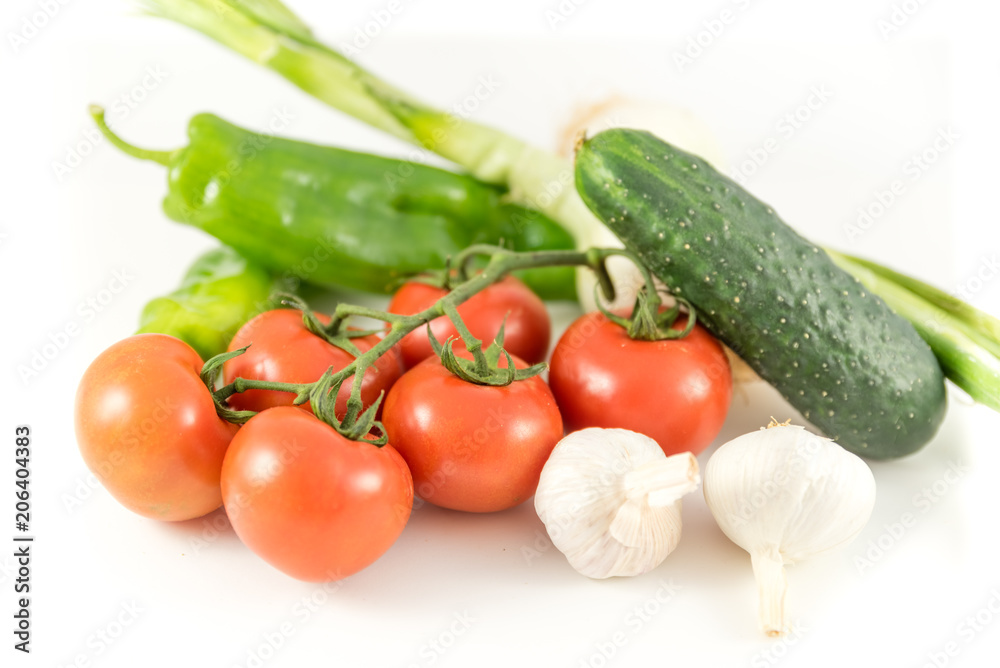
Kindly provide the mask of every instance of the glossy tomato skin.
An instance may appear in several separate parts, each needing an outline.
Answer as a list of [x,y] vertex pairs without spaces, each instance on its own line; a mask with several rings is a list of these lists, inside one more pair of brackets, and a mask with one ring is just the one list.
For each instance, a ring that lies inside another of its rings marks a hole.
[[228,517],[241,540],[269,564],[296,579],[313,582],[338,580],[369,566],[397,540],[410,515],[413,499],[413,483],[405,462],[391,445],[380,446],[349,440],[307,412],[291,407],[276,407],[260,413],[247,421],[231,445],[222,470],[222,492]]
[[[732,386],[730,366],[721,345],[698,323],[689,335],[681,339],[657,341],[636,341],[629,338],[625,329],[610,321],[599,312],[585,314],[569,326],[555,347],[550,364],[549,381],[569,431],[590,427],[623,428],[645,434],[656,440],[667,455],[688,451],[698,454],[708,446],[720,431],[730,405]],[[687,323],[684,315],[673,324],[680,331]]]
[[[531,364],[543,361],[547,353],[551,336],[551,322],[543,301],[517,278],[509,277],[484,289],[459,306],[457,310],[472,334],[487,345],[493,340],[506,316],[504,348],[509,352]],[[446,294],[446,290],[417,282],[403,284],[393,297],[387,310],[393,313],[408,315],[425,310]],[[434,354],[424,326],[404,336],[400,345],[404,366],[408,369]],[[447,317],[439,317],[429,324],[438,341],[442,343],[449,337],[458,336],[457,330]]]
[[[229,352],[250,345],[244,354],[226,362],[223,367],[223,376],[226,384],[237,377],[260,380],[294,383],[312,383],[331,366],[337,371],[353,361],[353,356],[310,332],[303,323],[301,311],[293,309],[278,309],[262,313],[249,321],[237,332],[229,346]],[[370,405],[400,377],[402,368],[398,350],[393,348],[383,355],[365,373],[360,395],[366,408]],[[229,405],[238,410],[262,411],[271,407],[292,405],[295,395],[288,392],[255,389],[234,395],[229,400]],[[352,375],[341,387],[337,397],[336,414],[342,417],[346,412],[346,404],[351,391]],[[363,352],[378,344],[379,337],[371,335],[351,340]],[[317,313],[317,317],[325,324],[329,322],[329,316]],[[311,412],[307,403],[300,406]]]
[[218,417],[210,393],[199,377],[203,361],[189,345],[173,337],[160,334],[140,334],[122,340],[101,353],[84,373],[77,392],[75,406],[75,429],[80,450],[88,467],[116,500],[132,511],[152,519],[178,521],[201,516],[221,506],[220,473],[225,452],[238,427]]
[[[413,476],[416,494],[426,501],[442,507],[469,512],[493,512],[516,506],[534,494],[542,468],[555,445],[563,436],[562,420],[554,398],[546,383],[538,376],[501,387],[477,385],[462,380],[447,371],[436,356],[424,361],[403,375],[388,395],[382,420],[390,439],[406,461]],[[515,365],[522,369],[526,363],[515,358]]]

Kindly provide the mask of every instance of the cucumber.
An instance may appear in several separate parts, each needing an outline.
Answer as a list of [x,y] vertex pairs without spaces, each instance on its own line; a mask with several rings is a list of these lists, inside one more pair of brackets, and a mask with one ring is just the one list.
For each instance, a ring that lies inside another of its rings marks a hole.
[[911,325],[831,260],[827,253],[792,230],[767,206],[702,159],[666,143],[647,132],[615,128],[598,134],[578,147],[575,169],[576,186],[585,203],[672,292],[692,303],[706,327],[730,347],[816,427],[850,451],[872,459],[895,458],[916,452],[934,436],[947,407],[943,373],[933,353]]

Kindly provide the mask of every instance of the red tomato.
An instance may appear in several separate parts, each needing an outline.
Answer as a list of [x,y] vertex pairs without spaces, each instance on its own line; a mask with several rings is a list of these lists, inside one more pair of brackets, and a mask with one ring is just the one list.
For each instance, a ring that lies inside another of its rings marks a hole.
[[189,345],[173,337],[160,334],[138,334],[116,343],[99,355],[84,373],[77,392],[75,407],[75,430],[83,460],[114,498],[127,508],[148,518],[172,521],[186,520],[203,515],[221,506],[220,475],[225,452],[238,427],[219,418],[209,391],[199,378],[203,361]]
[[[506,317],[504,349],[531,364],[543,361],[548,350],[551,332],[551,323],[543,301],[525,285],[514,277],[508,277],[486,288],[458,307],[458,312],[471,333],[487,345],[494,339]],[[446,290],[417,282],[403,284],[393,297],[387,310],[393,313],[408,315],[423,311],[447,294]],[[424,326],[404,336],[400,345],[405,368],[410,368],[434,354]],[[442,316],[429,323],[437,340],[442,343],[458,333],[451,321]]]
[[[383,422],[390,439],[408,464],[412,473],[417,494],[426,501],[451,509],[475,512],[499,511],[519,504],[534,494],[541,470],[553,448],[563,435],[562,419],[551,391],[539,376],[500,387],[471,384],[447,371],[436,356],[424,361],[403,375],[386,398]],[[522,369],[526,364],[515,358],[515,365]],[[506,369],[506,360],[501,359],[501,367]]]
[[[223,374],[226,384],[237,377],[252,379],[293,383],[312,383],[332,366],[336,372],[355,360],[353,356],[310,332],[303,324],[301,311],[291,309],[279,309],[261,313],[247,323],[239,330],[229,346],[230,352],[250,344],[246,353],[224,363]],[[362,385],[361,395],[365,408],[374,402],[382,391],[387,391],[402,373],[398,351],[394,348],[381,356],[365,373]],[[262,411],[271,407],[292,405],[295,395],[288,392],[255,389],[234,395],[229,400],[229,405],[238,410]],[[335,411],[338,416],[344,416],[353,380],[353,375],[339,389]],[[379,338],[372,335],[353,339],[353,343],[363,352],[378,344]],[[329,316],[317,313],[317,317],[325,324],[329,322]],[[311,412],[308,403],[301,406]]]
[[[706,448],[720,431],[730,403],[732,388],[730,367],[722,346],[699,324],[683,339],[655,341],[630,340],[625,330],[598,312],[584,315],[571,324],[555,347],[550,364],[549,381],[569,431],[590,427],[623,428],[645,434],[657,441],[667,455],[688,451],[697,454]],[[674,329],[682,330],[687,320],[681,315],[674,324]]]
[[277,407],[261,412],[246,423],[231,444],[222,469],[222,492],[228,517],[241,540],[268,563],[294,578],[314,582],[338,580],[369,566],[395,542],[406,523],[412,509],[413,483],[405,462],[394,448],[349,440],[310,414],[292,407]]

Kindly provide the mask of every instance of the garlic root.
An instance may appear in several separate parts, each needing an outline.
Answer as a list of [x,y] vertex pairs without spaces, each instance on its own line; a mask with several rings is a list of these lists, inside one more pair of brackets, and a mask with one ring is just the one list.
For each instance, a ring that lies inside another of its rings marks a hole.
[[758,615],[760,626],[769,637],[777,637],[784,634],[787,630],[785,619],[787,581],[784,569],[784,561],[776,548],[768,552],[750,554],[753,571],[759,588],[759,608]]

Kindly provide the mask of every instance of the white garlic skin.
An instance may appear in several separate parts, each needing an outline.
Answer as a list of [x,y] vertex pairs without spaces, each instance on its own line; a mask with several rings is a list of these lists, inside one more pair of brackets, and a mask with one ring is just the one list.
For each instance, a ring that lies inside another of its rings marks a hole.
[[590,428],[572,433],[557,444],[542,471],[535,497],[535,508],[553,543],[567,558],[574,569],[586,576],[598,579],[642,574],[658,566],[677,545],[681,536],[681,496],[695,489],[698,483],[697,462],[689,452],[668,458],[653,439],[627,430]]
[[875,503],[875,480],[866,463],[831,440],[811,433],[801,426],[788,425],[769,428],[743,435],[721,446],[707,462],[703,491],[709,507],[720,527],[731,540],[749,552],[778,548],[786,564],[830,551],[854,539],[869,521]]
[[781,566],[836,549],[854,539],[869,521],[875,502],[875,482],[872,472],[864,461],[829,439],[815,435],[800,426],[779,425],[741,436],[721,446],[711,457],[706,466],[703,492],[710,510],[727,537],[751,554],[754,571],[761,588],[760,624],[770,636],[784,633],[784,574]]

